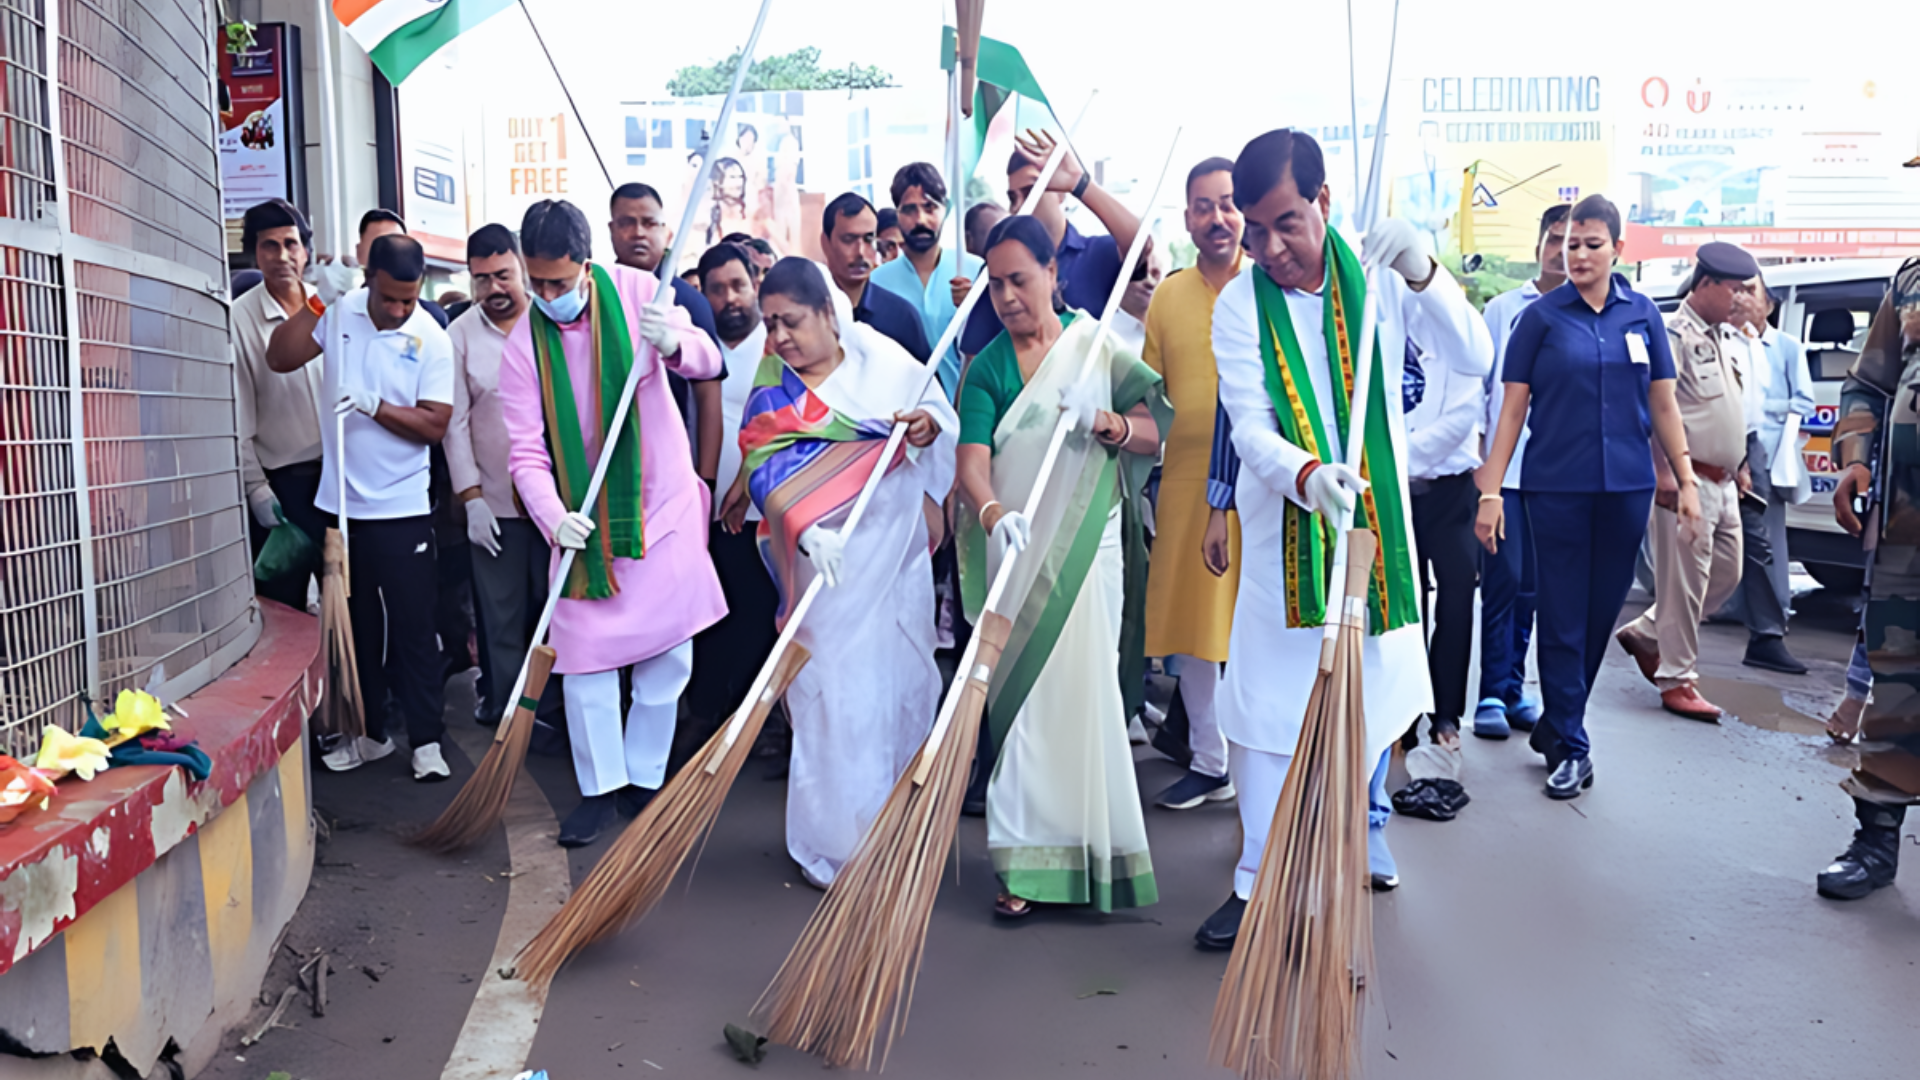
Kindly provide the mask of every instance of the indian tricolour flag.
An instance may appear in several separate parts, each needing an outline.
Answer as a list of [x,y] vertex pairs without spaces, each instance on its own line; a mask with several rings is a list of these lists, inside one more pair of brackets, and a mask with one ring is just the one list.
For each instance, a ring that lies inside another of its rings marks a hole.
[[450,41],[511,5],[514,0],[333,0],[332,10],[350,36],[369,54],[370,58],[391,83],[400,84],[412,71]]

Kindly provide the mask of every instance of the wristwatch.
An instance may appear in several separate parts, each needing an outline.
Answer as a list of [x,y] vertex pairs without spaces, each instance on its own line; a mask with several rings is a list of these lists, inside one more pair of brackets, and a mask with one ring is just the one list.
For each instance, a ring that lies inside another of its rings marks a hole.
[[1072,196],[1077,200],[1082,199],[1087,188],[1090,182],[1090,173],[1083,172],[1081,176],[1074,186],[1071,191]]

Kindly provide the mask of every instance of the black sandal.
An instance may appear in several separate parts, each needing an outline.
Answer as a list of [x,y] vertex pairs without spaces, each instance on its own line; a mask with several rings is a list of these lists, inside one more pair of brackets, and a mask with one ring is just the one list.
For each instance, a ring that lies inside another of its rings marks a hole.
[[1008,920],[1018,920],[1032,915],[1037,907],[1037,903],[1009,894],[1002,894],[995,900],[994,911],[996,917]]

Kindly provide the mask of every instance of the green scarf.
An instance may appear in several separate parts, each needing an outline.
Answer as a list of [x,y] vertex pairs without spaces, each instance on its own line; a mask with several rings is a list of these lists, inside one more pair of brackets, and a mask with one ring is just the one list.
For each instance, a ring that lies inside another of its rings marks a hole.
[[[1283,290],[1262,271],[1254,274],[1265,382],[1284,437],[1328,465],[1343,461],[1354,374],[1353,354],[1358,348],[1366,296],[1365,276],[1358,258],[1336,232],[1327,230],[1324,254],[1328,269],[1323,296],[1327,354],[1334,379],[1335,430],[1330,432],[1322,416]],[[1371,484],[1360,500],[1366,526],[1380,541],[1369,589],[1370,633],[1379,634],[1417,622],[1419,612],[1398,462],[1390,436],[1387,391],[1382,354],[1375,338],[1360,472]],[[1284,510],[1283,549],[1289,629],[1325,625],[1335,524],[1288,501]]]
[[[611,564],[613,559],[645,557],[642,485],[642,443],[638,407],[618,426],[617,441],[601,491],[590,513],[597,526],[591,541],[573,565],[563,594],[570,599],[606,599],[620,592]],[[571,377],[558,326],[535,305],[529,312],[536,367],[541,380],[548,445],[562,502],[587,514],[585,496],[595,463],[588,458]],[[617,405],[634,362],[633,346],[621,299],[610,274],[597,264],[590,264],[589,316],[593,351],[593,377],[600,409],[596,441],[604,448]]]

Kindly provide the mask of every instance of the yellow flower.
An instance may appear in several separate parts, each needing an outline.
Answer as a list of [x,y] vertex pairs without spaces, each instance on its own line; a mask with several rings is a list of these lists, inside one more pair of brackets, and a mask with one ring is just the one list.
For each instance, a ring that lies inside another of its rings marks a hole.
[[76,773],[84,780],[91,780],[96,772],[106,769],[109,764],[109,750],[102,740],[75,736],[58,727],[48,725],[43,731],[43,742],[35,761],[36,768],[51,770],[62,770]]
[[120,733],[130,738],[155,730],[171,730],[160,701],[152,695],[142,690],[121,690],[118,695],[114,712],[100,720],[102,727],[110,733]]

